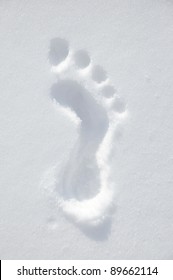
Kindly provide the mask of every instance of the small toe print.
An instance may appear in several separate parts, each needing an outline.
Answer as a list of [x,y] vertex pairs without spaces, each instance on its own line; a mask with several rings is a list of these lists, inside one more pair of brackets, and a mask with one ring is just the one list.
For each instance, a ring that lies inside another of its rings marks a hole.
[[105,86],[101,91],[102,96],[104,96],[106,98],[112,98],[116,92],[116,90],[113,86],[109,85]]
[[76,52],[74,56],[74,59],[77,66],[82,69],[87,67],[90,63],[90,58],[88,54],[85,50],[80,50]]
[[106,80],[107,78],[106,72],[101,66],[97,65],[98,66],[94,66],[92,70],[92,79],[98,83],[100,83]]
[[68,43],[65,39],[57,38],[53,38],[50,43],[49,58],[50,63],[55,66],[57,65],[66,59],[67,55],[68,57],[69,49]]
[[125,110],[125,102],[121,99],[123,98],[121,98],[118,96],[117,96],[112,104],[111,108],[119,113],[123,113]]

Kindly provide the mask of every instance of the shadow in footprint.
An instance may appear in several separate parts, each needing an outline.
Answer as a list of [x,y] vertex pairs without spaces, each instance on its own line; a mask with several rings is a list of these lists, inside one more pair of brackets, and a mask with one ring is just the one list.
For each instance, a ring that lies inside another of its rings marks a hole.
[[100,142],[103,138],[108,128],[108,118],[105,109],[100,106],[88,91],[75,81],[69,80],[63,80],[53,85],[51,91],[51,95],[58,103],[64,107],[72,109],[81,120],[82,121],[81,128],[81,136],[92,139],[96,142]]
[[100,182],[100,171],[97,164],[96,155],[99,146],[105,135],[108,128],[108,120],[106,112],[96,101],[87,90],[76,82],[69,80],[63,80],[54,85],[51,90],[51,95],[53,99],[57,101],[57,103],[66,108],[69,108],[74,111],[76,115],[80,118],[81,122],[79,138],[73,150],[65,168],[63,171],[60,190],[61,190],[61,194],[66,199],[73,198],[80,200],[88,199],[96,195],[99,190]]

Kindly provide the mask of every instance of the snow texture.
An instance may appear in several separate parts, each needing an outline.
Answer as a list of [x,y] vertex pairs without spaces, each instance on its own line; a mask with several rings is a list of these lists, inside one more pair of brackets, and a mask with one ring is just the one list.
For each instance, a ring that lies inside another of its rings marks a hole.
[[0,173],[0,259],[172,259],[173,237],[173,144],[173,94],[173,64],[173,2],[166,0],[125,0],[69,1],[41,0],[2,0],[0,4],[0,43],[1,47],[0,58]]

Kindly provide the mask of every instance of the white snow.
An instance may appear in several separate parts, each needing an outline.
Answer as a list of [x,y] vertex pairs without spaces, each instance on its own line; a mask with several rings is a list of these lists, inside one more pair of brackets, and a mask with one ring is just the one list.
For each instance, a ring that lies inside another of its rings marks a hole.
[[173,63],[173,1],[163,0],[125,0],[69,1],[41,0],[2,0],[0,6],[0,174],[0,259],[172,259],[173,255],[173,127],[172,123],[173,117]]

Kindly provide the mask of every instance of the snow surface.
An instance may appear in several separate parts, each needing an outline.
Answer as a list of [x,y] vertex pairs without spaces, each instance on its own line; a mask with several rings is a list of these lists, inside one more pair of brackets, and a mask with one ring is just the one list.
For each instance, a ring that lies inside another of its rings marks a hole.
[[0,259],[173,259],[173,123],[173,78],[173,1],[155,0],[107,0],[87,1],[71,0],[67,1],[53,0],[0,0],[0,7],[0,152]]

